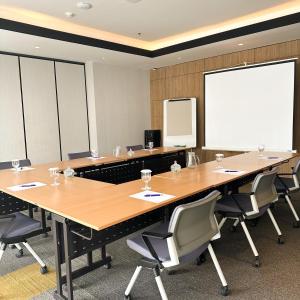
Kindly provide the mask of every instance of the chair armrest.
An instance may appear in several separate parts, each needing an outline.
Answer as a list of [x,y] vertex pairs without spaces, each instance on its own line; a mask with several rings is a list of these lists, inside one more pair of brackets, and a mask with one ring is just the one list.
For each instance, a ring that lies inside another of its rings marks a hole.
[[162,239],[163,240],[172,236],[174,234],[170,233],[164,233],[148,232],[144,232],[143,231],[142,236],[150,238]]
[[163,269],[164,267],[155,250],[149,239],[150,238],[154,238],[158,239],[163,240],[167,238],[172,236],[172,233],[166,233],[166,234],[151,232],[143,232],[142,234],[142,238],[149,251],[152,256],[157,262],[160,268]]
[[289,192],[289,188],[285,183],[280,177],[280,175],[279,177],[277,173],[276,177],[279,181],[281,185],[285,188],[286,192]]

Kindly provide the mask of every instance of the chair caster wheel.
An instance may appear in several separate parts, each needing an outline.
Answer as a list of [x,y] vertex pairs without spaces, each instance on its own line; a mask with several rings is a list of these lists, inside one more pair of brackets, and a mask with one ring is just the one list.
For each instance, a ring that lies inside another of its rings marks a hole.
[[18,258],[22,257],[24,254],[23,249],[19,249],[21,250],[18,250],[18,254],[17,252],[15,256]]
[[237,230],[236,226],[231,226],[229,230],[231,231],[229,232],[236,232]]
[[299,228],[300,226],[300,221],[295,221],[293,224],[293,228]]
[[109,269],[113,268],[112,267],[111,262],[110,262],[106,264],[105,263],[104,268]]
[[255,263],[254,261],[253,266],[257,268],[261,266],[261,263],[259,258],[258,257],[255,259]]
[[47,266],[42,267],[40,269],[40,273],[42,274],[46,274],[48,271]]
[[223,286],[220,290],[220,294],[223,296],[225,296],[229,295],[229,290],[228,286]]
[[198,266],[202,264],[206,261],[206,258],[204,254],[202,254],[196,259],[196,263]]
[[284,239],[282,237],[278,237],[277,243],[280,244],[284,244]]
[[11,249],[13,249],[17,247],[13,244],[10,244],[9,247]]
[[133,299],[131,295],[129,294],[130,295],[125,296],[127,295],[124,296],[124,300],[132,300]]
[[47,220],[52,220],[52,215],[50,213],[47,217]]

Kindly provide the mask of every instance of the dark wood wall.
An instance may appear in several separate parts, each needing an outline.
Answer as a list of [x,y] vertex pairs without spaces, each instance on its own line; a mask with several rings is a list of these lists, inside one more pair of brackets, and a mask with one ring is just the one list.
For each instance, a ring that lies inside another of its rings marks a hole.
[[[258,63],[288,58],[300,57],[300,40],[295,40],[282,43],[221,55],[184,63],[161,68],[151,71],[150,81],[151,115],[151,121],[152,129],[162,129],[163,125],[163,107],[162,100],[171,98],[186,97],[197,97],[198,118],[197,131],[198,132],[197,141],[198,146],[196,151],[201,158],[202,163],[214,159],[215,151],[205,151],[201,149],[204,144],[204,90],[203,72],[242,65],[245,61],[248,63]],[[296,66],[295,106],[294,115],[294,130],[293,134],[294,140],[294,148],[300,151],[300,59],[298,59]],[[237,153],[235,152],[222,152],[227,156]]]

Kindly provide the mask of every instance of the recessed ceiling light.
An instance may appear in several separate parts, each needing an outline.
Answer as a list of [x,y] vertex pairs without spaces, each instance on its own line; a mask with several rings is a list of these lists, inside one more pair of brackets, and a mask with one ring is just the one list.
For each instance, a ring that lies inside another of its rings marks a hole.
[[133,3],[137,3],[141,1],[142,0],[127,0],[127,2]]
[[36,46],[33,48],[37,49],[40,49],[40,46]]
[[75,5],[79,8],[82,9],[88,9],[92,8],[92,4],[87,2],[79,2]]
[[69,11],[65,12],[65,16],[69,18],[71,18],[75,16],[76,15],[72,12]]
[[243,43],[239,43],[238,46],[243,46],[244,44]]

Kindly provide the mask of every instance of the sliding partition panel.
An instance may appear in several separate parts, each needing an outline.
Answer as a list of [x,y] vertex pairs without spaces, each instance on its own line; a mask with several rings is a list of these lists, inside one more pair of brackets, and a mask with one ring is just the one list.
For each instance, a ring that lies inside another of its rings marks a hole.
[[4,161],[11,160],[15,158],[23,159],[26,158],[26,148],[25,144],[23,120],[22,103],[18,57],[14,56],[0,54],[0,59],[0,161]]
[[32,160],[33,163],[42,163],[56,161],[60,160],[60,146],[57,109],[54,63],[55,62],[46,60],[27,58],[21,57],[20,61],[23,95],[24,110],[26,134],[28,158]]
[[67,154],[70,152],[80,152],[89,150],[89,136],[87,112],[85,77],[84,65],[65,63],[59,62],[55,62],[57,89],[58,106],[61,140],[62,159],[68,159]]

